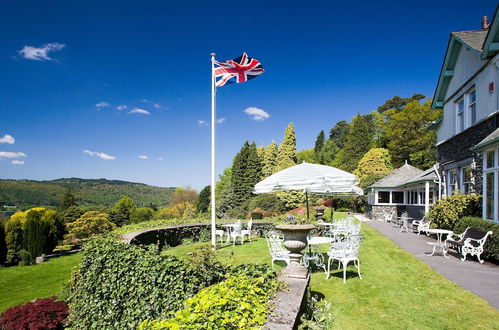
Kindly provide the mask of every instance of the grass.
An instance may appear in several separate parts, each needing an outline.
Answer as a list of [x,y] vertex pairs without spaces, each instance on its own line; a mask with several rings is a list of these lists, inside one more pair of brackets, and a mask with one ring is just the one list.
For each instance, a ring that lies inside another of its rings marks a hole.
[[[499,312],[484,300],[443,277],[420,260],[401,249],[388,239],[370,227],[364,225],[362,231],[365,238],[359,255],[363,280],[359,279],[353,267],[349,267],[347,283],[343,285],[341,270],[332,272],[331,277],[326,281],[324,271],[312,273],[311,290],[320,294],[332,304],[336,327],[342,329],[397,329],[401,328],[422,329],[445,329],[458,328],[467,329],[488,328],[499,328]],[[229,264],[236,264],[250,262],[271,263],[265,239],[260,238],[251,243],[224,247],[216,251],[217,258],[222,262]],[[166,254],[182,257],[205,243],[181,246],[165,251]],[[282,264],[275,269],[282,269]]]
[[69,280],[71,271],[76,266],[81,262],[81,253],[55,258],[41,264],[29,266],[20,266],[0,268],[0,312],[1,312],[13,306],[30,301],[34,299],[48,297],[61,294],[64,284]]

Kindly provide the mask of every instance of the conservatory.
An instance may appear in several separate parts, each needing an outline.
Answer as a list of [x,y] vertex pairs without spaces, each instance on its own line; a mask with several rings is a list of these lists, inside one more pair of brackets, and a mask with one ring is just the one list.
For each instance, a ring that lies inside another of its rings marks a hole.
[[391,173],[367,188],[366,192],[368,196],[368,206],[366,212],[369,218],[374,220],[389,221],[398,216],[403,212],[407,212],[412,219],[421,219],[440,196],[439,186],[439,178],[437,173],[433,167],[425,171],[419,169],[406,163],[406,164]]

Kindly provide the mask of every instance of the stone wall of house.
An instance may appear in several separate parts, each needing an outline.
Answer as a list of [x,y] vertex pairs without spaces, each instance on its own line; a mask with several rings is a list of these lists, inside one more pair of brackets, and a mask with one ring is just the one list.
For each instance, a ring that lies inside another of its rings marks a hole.
[[424,215],[424,206],[408,205],[368,205],[366,209],[366,216],[372,220],[381,221],[391,221],[400,216],[403,212],[407,212],[409,217],[413,219],[421,219]]
[[[453,137],[447,141],[441,144],[436,147],[437,162],[441,164],[460,161],[465,159],[472,158],[471,173],[470,192],[478,194],[482,194],[482,177],[483,157],[482,153],[470,150],[470,148],[476,145],[495,130],[499,127],[499,113],[493,116]],[[442,177],[443,177],[442,167],[440,167],[439,172]]]
[[441,144],[436,147],[437,162],[441,164],[462,160],[473,157],[474,153],[469,149],[476,145],[495,130],[499,125],[499,113],[478,124],[467,129]]
[[397,217],[397,206],[386,205],[380,206],[382,205],[368,205],[366,208],[366,216],[372,220],[381,221],[390,221]]

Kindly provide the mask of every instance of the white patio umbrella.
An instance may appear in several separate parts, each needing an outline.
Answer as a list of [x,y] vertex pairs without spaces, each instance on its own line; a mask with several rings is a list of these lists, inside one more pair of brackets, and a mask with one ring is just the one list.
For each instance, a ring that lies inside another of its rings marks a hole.
[[332,194],[337,193],[363,195],[363,190],[356,186],[359,182],[356,176],[352,174],[334,167],[323,165],[304,162],[280,171],[266,178],[255,185],[254,190],[255,194],[294,190],[301,190],[305,191],[307,199],[307,219],[309,218],[308,201],[308,193]]

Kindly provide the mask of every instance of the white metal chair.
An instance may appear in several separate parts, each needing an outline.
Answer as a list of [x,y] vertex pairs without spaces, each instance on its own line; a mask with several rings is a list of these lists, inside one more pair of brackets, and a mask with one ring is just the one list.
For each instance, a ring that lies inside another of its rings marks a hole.
[[353,235],[344,237],[338,242],[334,242],[331,244],[331,248],[328,252],[328,262],[326,279],[328,279],[330,275],[330,267],[333,260],[338,260],[339,262],[338,268],[343,265],[343,283],[346,283],[346,268],[349,262],[353,261],[354,265],[357,266],[358,275],[361,280],[362,278],[360,268],[360,262],[358,259],[358,254],[359,250],[363,237],[360,235]]
[[[228,243],[228,241],[230,238],[230,237],[225,231],[220,229],[221,230],[215,230],[215,235],[220,238],[220,243]],[[224,242],[224,236],[226,236],[227,234],[227,241]]]
[[247,225],[247,229],[245,231],[244,228],[241,232],[242,237],[243,235],[243,241],[245,236],[248,236],[250,242],[252,242],[251,237],[252,225],[253,221],[254,220],[250,219]]
[[284,241],[283,235],[275,231],[270,231],[265,235],[266,239],[269,250],[272,260],[272,267],[274,270],[274,261],[280,260],[285,261],[287,265],[290,263],[290,256],[289,258],[290,251],[286,250],[283,245],[283,239]]
[[429,230],[431,222],[431,220],[426,217],[426,215],[420,220],[416,220],[412,221],[412,225],[414,229],[415,226],[417,231],[419,236],[421,232],[426,232],[426,235],[429,236],[428,230]]
[[244,237],[242,234],[242,224],[240,220],[238,220],[234,225],[231,231],[230,232],[230,237],[233,241],[233,243],[234,247],[237,241],[237,237],[241,239],[241,243],[242,245],[244,241]]

